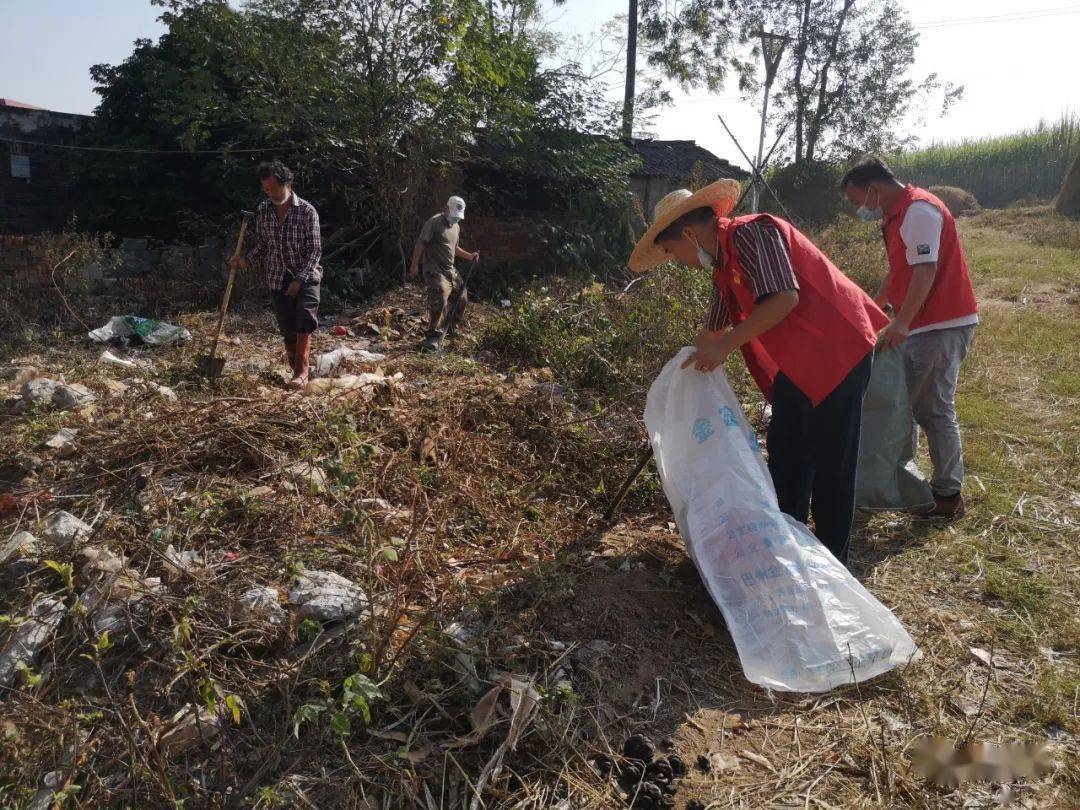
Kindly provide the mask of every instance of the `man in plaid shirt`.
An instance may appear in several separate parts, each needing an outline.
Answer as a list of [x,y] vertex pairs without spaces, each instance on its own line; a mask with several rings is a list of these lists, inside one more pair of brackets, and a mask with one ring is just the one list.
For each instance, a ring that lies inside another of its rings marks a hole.
[[256,212],[256,244],[246,254],[234,260],[237,266],[246,269],[258,258],[263,263],[279,329],[284,340],[293,375],[289,388],[302,389],[308,382],[311,335],[317,329],[322,269],[320,265],[321,243],[319,216],[313,205],[297,196],[292,188],[293,174],[281,161],[260,164],[255,172],[268,199],[260,204]]

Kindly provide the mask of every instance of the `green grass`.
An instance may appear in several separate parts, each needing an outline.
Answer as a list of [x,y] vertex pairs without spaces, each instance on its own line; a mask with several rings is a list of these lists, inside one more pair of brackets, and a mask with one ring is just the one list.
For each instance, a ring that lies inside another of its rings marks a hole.
[[1043,282],[1064,285],[1080,285],[1080,249],[1069,249],[1036,244],[1019,235],[984,226],[977,220],[962,225],[965,253],[972,273],[978,280],[999,279],[1020,283]]
[[926,148],[894,156],[889,163],[903,180],[922,186],[941,185],[956,186],[972,192],[983,206],[1001,207],[1023,199],[1046,199],[1057,195],[1066,172],[1080,150],[1080,114],[1066,113],[1054,124],[1041,123],[1034,128],[1007,136],[973,139],[953,143],[933,144]]

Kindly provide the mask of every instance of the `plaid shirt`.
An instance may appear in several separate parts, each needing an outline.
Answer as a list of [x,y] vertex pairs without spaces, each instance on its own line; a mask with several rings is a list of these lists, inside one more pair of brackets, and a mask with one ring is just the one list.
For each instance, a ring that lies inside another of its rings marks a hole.
[[245,254],[249,262],[261,258],[265,268],[268,286],[273,291],[280,291],[295,279],[307,283],[318,283],[322,278],[321,257],[321,237],[319,216],[313,205],[291,193],[288,213],[283,223],[279,223],[273,204],[266,199],[257,207],[255,220],[257,239],[255,246]]
[[[748,279],[757,301],[770,294],[800,289],[791,263],[789,250],[780,231],[772,223],[755,221],[735,229],[734,240],[740,266]],[[730,323],[730,314],[726,299],[714,285],[711,302],[705,322],[705,328],[710,331],[719,331]]]

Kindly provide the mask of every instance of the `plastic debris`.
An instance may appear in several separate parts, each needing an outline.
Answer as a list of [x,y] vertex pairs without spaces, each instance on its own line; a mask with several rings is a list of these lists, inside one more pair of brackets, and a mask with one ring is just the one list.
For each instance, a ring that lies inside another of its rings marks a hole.
[[54,436],[45,443],[46,447],[57,451],[57,455],[61,457],[68,457],[72,455],[78,450],[74,440],[78,433],[78,429],[72,428],[61,428]]
[[3,568],[3,574],[7,579],[19,580],[30,574],[38,568],[41,555],[39,540],[27,531],[20,531],[10,538],[0,549],[0,564]]
[[152,368],[153,364],[147,361],[121,357],[114,354],[110,350],[105,350],[99,357],[99,362],[107,364],[115,365],[131,369],[143,369],[148,370]]
[[149,389],[164,399],[171,402],[176,402],[179,398],[176,392],[172,388],[149,381],[145,383]]
[[123,555],[117,555],[106,548],[94,546],[86,546],[78,552],[83,559],[85,567],[93,572],[112,574],[118,573],[125,568],[126,561]]
[[156,736],[155,745],[160,753],[167,758],[176,757],[201,742],[210,742],[220,733],[220,718],[204,707],[197,709],[188,703],[174,715],[167,724]]
[[53,513],[46,520],[42,535],[42,539],[59,547],[65,548],[89,538],[93,528],[68,512],[62,510]]
[[316,374],[321,377],[326,377],[332,374],[347,360],[359,362],[379,362],[386,359],[386,355],[369,351],[364,349],[354,349],[345,346],[341,346],[333,351],[321,354],[316,357],[314,366]]
[[289,481],[300,491],[310,493],[319,493],[325,490],[329,480],[325,471],[314,462],[302,461],[286,467],[284,471]]
[[399,382],[405,376],[400,372],[388,378],[380,372],[374,373],[364,373],[357,375],[345,375],[335,378],[317,378],[310,381],[303,391],[305,395],[336,393],[348,391],[364,391],[368,393],[373,393],[375,388]]
[[50,597],[38,598],[28,614],[15,631],[7,647],[0,656],[0,686],[6,687],[11,685],[20,668],[31,667],[36,656],[56,631],[66,611],[63,601]]
[[21,389],[21,394],[23,401],[26,405],[34,405],[67,409],[84,405],[94,402],[98,398],[91,390],[80,384],[70,384],[63,381],[42,377],[37,377],[24,383]]
[[190,341],[192,336],[187,329],[152,319],[135,316],[113,316],[106,325],[87,334],[91,339],[100,343],[114,343],[119,345],[144,344],[151,346],[161,346]]
[[98,396],[85,386],[76,383],[70,384],[64,383],[57,388],[53,396],[53,405],[59,408],[66,409],[82,406],[94,402]]
[[147,596],[165,591],[159,577],[143,577],[137,572],[127,566],[125,558],[102,547],[90,546],[81,550],[80,555],[84,561],[83,572],[84,576],[100,575],[79,596],[78,602],[82,610],[89,614],[94,634],[98,635],[107,630],[116,642],[122,642],[134,634],[136,630],[145,624],[148,613]]
[[28,531],[19,531],[10,538],[0,549],[0,564],[5,564],[23,559],[36,557],[39,552],[39,544],[37,538]]
[[319,621],[338,621],[358,615],[368,607],[369,601],[359,586],[333,571],[314,570],[297,574],[294,580],[293,587],[289,594],[289,603],[298,608],[297,615],[299,619],[311,619]]
[[194,576],[206,568],[198,552],[191,550],[180,552],[175,549],[173,545],[169,543],[164,552],[164,566],[167,577],[171,580],[175,580],[187,575]]
[[49,378],[34,377],[22,384],[21,395],[25,403],[32,405],[52,406],[53,398],[60,383]]
[[277,590],[268,586],[254,586],[243,593],[237,601],[237,612],[242,619],[261,619],[274,626],[281,624],[285,619],[286,613],[280,603],[279,595]]

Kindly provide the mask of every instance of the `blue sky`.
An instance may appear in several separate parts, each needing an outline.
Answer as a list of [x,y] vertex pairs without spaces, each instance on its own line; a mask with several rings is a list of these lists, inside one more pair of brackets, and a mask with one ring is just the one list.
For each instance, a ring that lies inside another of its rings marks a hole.
[[[945,120],[930,116],[924,124],[906,121],[906,126],[924,142],[1011,132],[1057,116],[1067,108],[1080,112],[1080,57],[1074,35],[1080,26],[1080,3],[1076,0],[1035,0],[1029,5],[1003,0],[904,0],[916,24],[923,26],[915,71],[920,76],[933,72],[967,87],[965,98]],[[147,0],[1,0],[5,47],[0,50],[0,96],[62,111],[89,113],[97,105],[88,71],[94,63],[117,63],[129,55],[136,38],[158,36],[163,29],[156,19],[161,11]],[[728,159],[737,159],[736,151],[714,117],[722,112],[748,150],[756,140],[758,111],[731,90],[711,97],[702,89],[687,92],[676,92],[677,104],[662,113],[654,127],[659,137],[694,139]],[[626,9],[626,0],[569,0],[559,9],[546,0],[545,25],[563,35],[585,37]],[[621,72],[613,71],[609,76],[612,97],[621,98]],[[924,26],[944,20],[952,21],[947,26]],[[1011,15],[1011,19],[996,21],[987,18]],[[1041,8],[1051,10],[1045,16],[1036,15]],[[1027,19],[1015,19],[1016,15],[1035,15]]]

